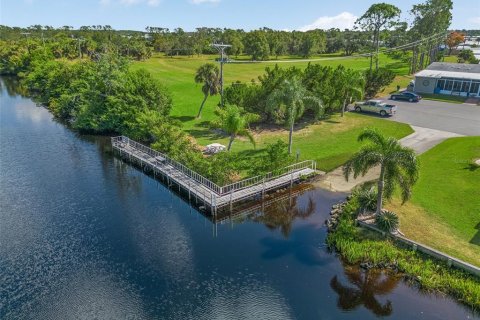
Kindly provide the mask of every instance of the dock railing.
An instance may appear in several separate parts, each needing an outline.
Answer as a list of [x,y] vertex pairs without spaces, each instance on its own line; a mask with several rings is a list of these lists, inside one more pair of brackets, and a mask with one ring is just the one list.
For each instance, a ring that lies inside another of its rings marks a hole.
[[127,145],[144,153],[154,158],[161,163],[170,165],[192,179],[206,187],[220,196],[226,194],[234,192],[251,186],[268,182],[279,177],[309,168],[315,171],[316,169],[316,162],[312,160],[308,160],[293,164],[289,166],[268,173],[264,175],[260,175],[239,181],[223,186],[219,186],[207,178],[192,170],[184,165],[162,153],[137,142],[125,136],[111,137],[112,146],[123,148]]

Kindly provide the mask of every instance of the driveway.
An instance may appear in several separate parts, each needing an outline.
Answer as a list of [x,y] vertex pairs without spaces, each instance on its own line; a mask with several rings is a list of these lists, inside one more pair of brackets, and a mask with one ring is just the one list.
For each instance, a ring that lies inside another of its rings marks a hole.
[[415,126],[466,135],[480,135],[480,106],[476,105],[450,103],[428,100],[422,100],[417,103],[387,100],[398,106],[396,115],[387,118],[391,120],[409,124]]

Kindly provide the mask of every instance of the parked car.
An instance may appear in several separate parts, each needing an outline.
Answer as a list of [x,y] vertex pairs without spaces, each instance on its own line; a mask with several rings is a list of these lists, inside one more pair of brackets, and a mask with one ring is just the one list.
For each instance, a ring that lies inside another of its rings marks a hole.
[[369,101],[355,103],[355,108],[354,106],[355,111],[360,112],[372,112],[380,114],[382,116],[392,115],[396,113],[397,107],[394,105],[388,104],[380,100],[367,100]]
[[412,92],[404,91],[403,92],[392,94],[390,98],[393,100],[402,100],[412,102],[417,102],[423,98],[419,95]]

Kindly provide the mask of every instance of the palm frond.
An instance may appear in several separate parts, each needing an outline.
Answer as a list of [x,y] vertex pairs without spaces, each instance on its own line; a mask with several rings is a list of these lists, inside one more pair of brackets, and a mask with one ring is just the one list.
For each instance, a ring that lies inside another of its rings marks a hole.
[[375,144],[380,146],[384,146],[386,142],[386,140],[384,136],[376,129],[372,128],[366,128],[358,137],[358,141],[361,142],[368,140]]

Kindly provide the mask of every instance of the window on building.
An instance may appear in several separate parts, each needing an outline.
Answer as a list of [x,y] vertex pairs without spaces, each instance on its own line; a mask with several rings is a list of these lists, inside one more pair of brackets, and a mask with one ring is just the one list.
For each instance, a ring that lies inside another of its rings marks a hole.
[[470,81],[463,81],[462,84],[461,88],[461,92],[468,92],[469,90],[470,85]]
[[469,93],[470,92],[472,94],[477,94],[477,95],[479,94],[480,82],[472,82],[470,89]]
[[452,80],[448,80],[446,81],[445,90],[450,91],[452,91],[453,86],[453,82]]
[[446,81],[442,79],[441,79],[437,81],[437,88],[441,90],[444,90],[445,86],[445,83]]
[[453,87],[452,91],[456,91],[456,92],[460,91],[461,83],[463,82],[456,80],[458,81],[453,81]]

